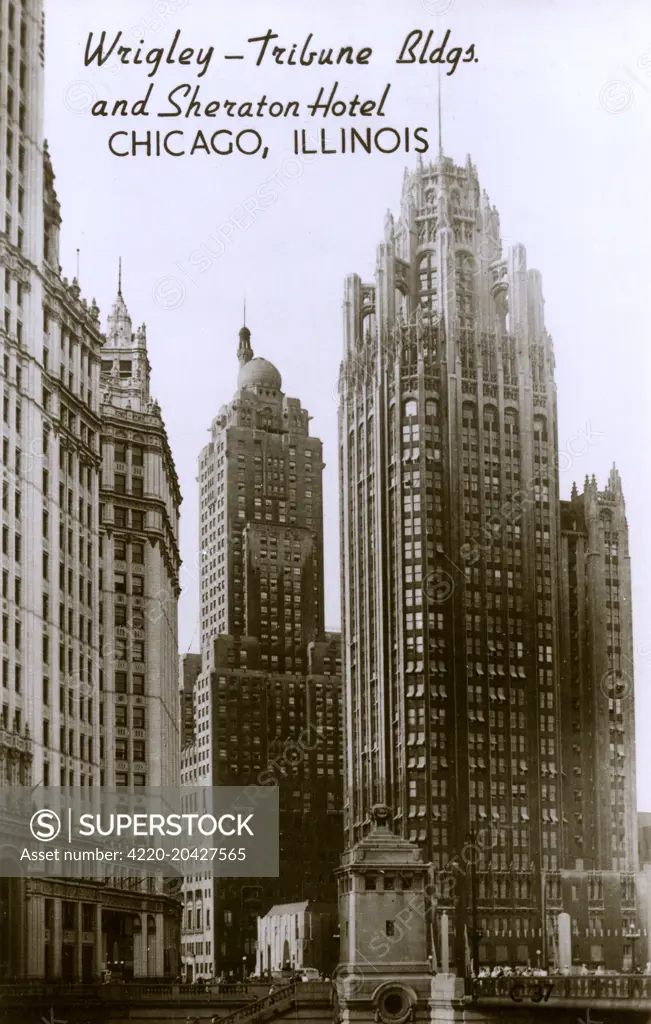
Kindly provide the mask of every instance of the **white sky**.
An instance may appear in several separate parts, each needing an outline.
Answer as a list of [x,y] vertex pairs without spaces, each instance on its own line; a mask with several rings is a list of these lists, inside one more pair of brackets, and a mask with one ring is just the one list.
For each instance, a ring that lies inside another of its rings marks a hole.
[[[354,271],[371,280],[386,208],[397,211],[404,167],[415,162],[414,154],[326,156],[287,165],[294,127],[337,133],[341,125],[429,128],[431,144],[436,142],[436,65],[395,65],[403,40],[411,29],[434,30],[436,43],[451,28],[451,45],[475,45],[479,63],[463,64],[443,82],[443,132],[445,153],[460,163],[470,151],[482,183],[500,212],[503,237],[526,245],[529,265],[542,271],[547,321],[556,349],[561,450],[580,428],[599,432],[589,450],[560,475],[562,496],[568,497],[572,482],[595,472],[602,487],[614,459],[622,473],[632,552],[638,739],[638,804],[651,811],[651,745],[644,742],[651,715],[651,541],[645,525],[651,497],[647,457],[651,238],[651,14],[645,0],[619,3],[578,0],[499,0],[484,4],[471,0],[329,0],[316,6],[293,0],[233,4],[219,0],[46,0],[46,125],[63,213],[62,260],[65,274],[74,276],[77,247],[81,248],[81,291],[101,304],[103,322],[115,295],[118,255],[123,257],[124,292],[134,323],[147,322],[153,393],[161,403],[183,491],[181,548],[185,566],[180,616],[181,650],[198,647],[197,524],[196,459],[213,417],[234,391],[237,367],[235,355],[244,292],[254,351],[277,363],[288,395],[299,397],[312,415],[312,432],[323,439],[325,454],[326,619],[331,627],[339,623],[336,377],[341,356],[341,303],[343,276]],[[147,118],[92,118],[86,108],[91,99],[141,99],[149,82],[146,67],[122,66],[116,74],[82,66],[87,33],[129,31],[144,25],[145,48],[168,45],[181,28],[181,46],[216,47],[209,71],[200,79],[202,99],[313,101],[320,88],[339,80],[342,98],[378,99],[388,81],[393,85],[383,121],[360,119],[164,119],[153,116],[174,84],[195,83],[196,67],[160,66]],[[115,158],[106,147],[111,129],[208,130],[257,127],[270,151],[268,157]],[[300,43],[312,31],[314,46],[372,46],[370,66],[341,68],[255,66],[247,40],[271,28],[280,35],[277,45]],[[252,222],[242,219],[242,205],[275,174],[277,199]],[[187,258],[204,244],[221,253],[202,274],[191,268]],[[170,277],[184,284],[181,304],[162,309],[180,287]],[[223,224],[229,241],[217,248],[212,236]],[[225,53],[246,53],[244,61],[224,61]]]

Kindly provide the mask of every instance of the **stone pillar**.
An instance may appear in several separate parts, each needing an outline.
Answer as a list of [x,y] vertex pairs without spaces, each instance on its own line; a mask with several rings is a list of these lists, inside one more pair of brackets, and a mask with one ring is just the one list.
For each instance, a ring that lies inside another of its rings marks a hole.
[[143,913],[139,913],[140,928],[140,932],[134,931],[134,977],[146,977],[148,972],[147,961],[147,915]]
[[80,900],[75,906],[75,950],[74,981],[81,982],[83,974],[83,959],[82,955],[83,943],[83,922],[82,918],[83,906]]
[[447,914],[443,912],[440,919],[441,925],[441,973],[445,974],[449,974],[449,922]]
[[27,973],[30,978],[44,978],[45,974],[45,900],[43,896],[33,895],[28,899],[27,910],[28,923],[27,928],[27,939],[28,943],[27,956]]
[[164,973],[164,917],[161,912],[155,915],[156,929],[155,935],[152,938],[154,946],[154,968],[153,973],[155,977],[163,977]]
[[62,904],[61,900],[57,898],[53,898],[53,916],[52,939],[51,945],[52,953],[52,974],[53,978],[61,978],[62,974]]
[[98,980],[101,976],[104,967],[103,945],[102,924],[102,908],[101,903],[97,902],[95,909],[95,926],[94,930],[95,934],[94,957],[94,974]]
[[[431,988],[431,996],[429,1002],[430,1024],[459,1024],[467,1019],[464,1004],[465,987],[463,979],[451,974],[438,974],[432,979]],[[488,1019],[481,1015],[476,1021]]]
[[570,914],[563,912],[558,915],[558,936],[559,966],[561,970],[570,970],[572,962],[571,941],[571,923]]

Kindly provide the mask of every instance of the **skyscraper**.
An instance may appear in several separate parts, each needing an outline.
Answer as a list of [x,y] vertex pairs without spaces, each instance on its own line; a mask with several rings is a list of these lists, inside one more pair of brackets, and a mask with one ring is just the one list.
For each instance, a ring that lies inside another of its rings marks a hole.
[[571,501],[561,501],[561,638],[563,657],[562,692],[563,749],[562,753],[565,788],[565,816],[567,820],[567,855],[570,867],[631,872],[638,866],[635,755],[635,731],[630,557],[628,549],[628,530],[620,476],[613,466],[606,487],[599,491],[595,478],[586,478],[582,495],[573,487]]
[[[54,185],[54,174],[43,131],[43,24],[41,0],[11,0],[0,5],[0,172],[6,211],[0,227],[0,293],[3,305],[0,333],[3,398],[2,474],[3,478],[2,570],[3,588],[2,719],[0,723],[0,785],[86,786],[176,778],[178,759],[176,609],[178,491],[159,410],[147,402],[148,378],[143,334],[130,338],[128,316],[121,297],[104,338],[97,305],[82,298],[78,281],[62,278],[59,263],[60,208]],[[135,974],[159,976],[176,968],[173,927],[177,904],[160,889],[132,892],[95,881],[0,879],[0,976],[82,980],[98,977],[115,947]],[[102,439],[131,451],[122,467],[128,494],[115,501],[107,493],[101,537],[99,517],[100,489],[115,489],[115,450],[103,467]],[[116,347],[115,357],[137,365],[138,380],[117,373],[117,384],[100,383],[102,350]],[[125,770],[117,768],[112,725],[118,707],[128,707]],[[169,755],[166,777],[145,744],[143,711]],[[115,518],[119,510],[131,509],[128,551],[124,570],[113,565],[113,543],[124,544],[126,525]],[[114,570],[129,578],[128,598],[115,599]],[[103,688],[106,677],[118,689],[117,676],[123,669],[127,679],[125,696]],[[106,607],[103,630],[111,635],[111,652],[103,651],[101,610]],[[115,657],[124,642],[128,651],[125,669]],[[143,597],[136,596],[136,577],[143,580]],[[155,621],[164,599],[165,618]],[[109,575],[102,578],[102,557]]]
[[[322,441],[308,435],[308,414],[299,401],[283,395],[280,372],[264,358],[254,358],[247,326],[240,330],[238,353],[240,367],[236,395],[229,405],[223,406],[212,425],[212,438],[199,457],[201,578],[200,587],[202,652],[211,660],[210,638],[220,633],[253,635],[261,640],[261,665],[281,671],[301,670],[305,665],[307,641],[324,633],[322,475]],[[280,589],[276,566],[287,562]]]
[[178,543],[180,490],[159,404],[150,396],[145,324],[134,333],[119,281],[118,295],[110,315],[101,361],[102,480],[100,494],[102,568],[103,572],[102,623],[103,782],[108,785],[178,786],[180,759],[180,725],[178,717],[178,654],[177,609],[180,561]]
[[194,686],[195,741],[182,752],[183,784],[233,785],[278,784],[280,804],[280,879],[219,879],[204,871],[186,880],[184,958],[188,975],[241,970],[244,957],[250,970],[254,966],[257,917],[276,903],[306,899],[335,901],[334,871],[341,847],[341,740],[340,637],[324,632],[322,441],[309,436],[309,415],[298,400],[283,395],[280,373],[268,360],[253,357],[250,330],[244,326],[239,333],[237,393],[213,421],[211,440],[199,456],[202,672]]
[[[571,654],[571,645],[586,650],[613,597],[603,586],[618,574],[603,519],[608,509],[619,530],[619,555],[626,554],[621,487],[614,478],[603,496],[590,484],[583,499],[564,505],[562,535],[553,344],[544,324],[541,274],[527,268],[525,249],[519,243],[503,253],[498,214],[481,188],[471,159],[459,167],[442,154],[404,177],[400,218],[387,214],[374,282],[346,279],[344,301],[344,355],[340,376],[340,455],[343,643],[346,741],[345,826],[348,845],[367,833],[373,804],[389,804],[395,831],[420,844],[435,873],[448,871],[470,842],[478,846],[472,885],[467,863],[457,882],[455,899],[441,896],[438,908],[453,911],[457,927],[457,962],[463,965],[466,941],[479,941],[478,915],[483,922],[482,954],[494,960],[496,944],[513,961],[522,942],[537,943],[543,929],[540,872],[580,866],[611,869],[609,791],[617,794],[617,868],[634,870],[634,779],[630,767],[620,782],[620,749],[632,741],[632,703],[621,716],[600,687],[600,673],[619,672],[614,645],[631,650],[630,614],[621,614],[594,651],[590,673]],[[574,837],[582,831],[580,809],[593,792],[574,797],[580,758],[572,751],[588,742],[577,726],[581,714],[592,716],[595,765],[588,784],[609,783],[592,821],[591,857]],[[630,610],[630,583],[626,559],[620,559],[618,594]],[[570,560],[587,580],[587,592],[566,580]],[[563,714],[571,685],[576,708],[571,718]]]

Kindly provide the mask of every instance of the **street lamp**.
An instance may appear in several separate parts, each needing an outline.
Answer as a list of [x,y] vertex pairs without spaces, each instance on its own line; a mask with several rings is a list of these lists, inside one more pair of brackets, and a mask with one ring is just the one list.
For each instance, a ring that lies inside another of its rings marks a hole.
[[247,957],[245,954],[242,958],[242,981],[246,983],[247,977]]
[[479,944],[483,934],[477,927],[477,890],[475,844],[475,833],[473,828],[469,834],[469,841],[472,851],[470,866],[471,929],[470,934],[472,964],[471,971],[477,977],[479,973]]

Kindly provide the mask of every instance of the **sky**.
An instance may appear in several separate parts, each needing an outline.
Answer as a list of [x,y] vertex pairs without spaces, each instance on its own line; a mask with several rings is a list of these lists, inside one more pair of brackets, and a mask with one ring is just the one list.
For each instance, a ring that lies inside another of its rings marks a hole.
[[[293,130],[304,129],[311,140],[324,128],[331,148],[342,127],[392,127],[400,132],[426,127],[431,146],[437,145],[437,64],[395,62],[410,31],[434,32],[429,52],[450,32],[448,47],[474,48],[474,58],[442,76],[442,140],[445,153],[459,163],[470,153],[491,200],[499,210],[504,241],[526,245],[528,265],[542,271],[546,320],[555,344],[562,497],[589,473],[603,486],[614,461],[620,470],[626,499],[632,561],[638,751],[638,805],[651,811],[651,745],[644,743],[651,714],[651,542],[646,524],[651,501],[648,411],[651,232],[651,17],[646,3],[573,0],[401,0],[332,0],[311,6],[294,0],[236,3],[214,0],[46,0],[46,128],[63,216],[61,261],[68,278],[76,273],[78,251],[82,294],[98,301],[104,322],[116,294],[118,257],[123,257],[123,292],[135,325],[146,321],[154,395],[161,405],[182,488],[180,650],[198,650],[197,498],[196,459],[218,408],[234,395],[237,372],[236,351],[244,296],[253,349],[279,366],[286,394],[300,398],[312,417],[309,429],[323,440],[326,567],[326,624],[339,626],[336,381],[342,348],[342,301],[344,275],[354,272],[371,281],[386,210],[398,212],[403,171],[415,165],[415,152],[293,155]],[[184,131],[187,150],[196,131],[257,129],[268,154],[157,156],[114,157],[107,141],[113,131]],[[200,84],[199,101],[300,102],[301,118],[159,118],[171,88]],[[340,67],[277,65],[268,52],[256,66],[260,44],[246,42],[271,30],[279,36],[271,45],[300,48],[312,32],[312,47],[372,48],[368,64]],[[181,31],[175,54],[192,47],[192,64],[154,64],[83,66],[89,32],[96,45],[103,30],[123,44],[165,49]],[[390,83],[383,118],[309,116],[303,109],[335,84],[342,100],[378,100]],[[148,117],[92,116],[93,103],[137,102],[153,82]],[[206,71],[194,60],[215,47]],[[573,440],[581,430],[589,445]]]

